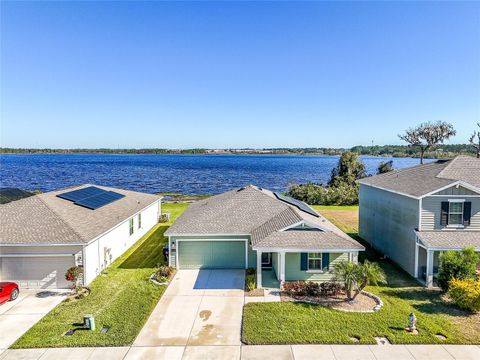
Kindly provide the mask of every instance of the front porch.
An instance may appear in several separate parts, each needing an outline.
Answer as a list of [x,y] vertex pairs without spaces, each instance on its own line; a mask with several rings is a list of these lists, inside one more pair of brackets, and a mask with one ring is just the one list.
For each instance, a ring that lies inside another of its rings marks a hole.
[[453,250],[454,251],[460,251],[467,247],[473,247],[476,251],[480,251],[480,232],[474,231],[448,230],[450,231],[416,231],[414,277],[428,288],[433,288],[437,286],[436,280],[438,275],[440,254],[445,251]]
[[275,249],[256,249],[256,278],[257,288],[279,289],[284,281],[328,281],[332,279],[333,275],[331,271],[336,263],[342,261],[358,261],[358,251],[346,251],[326,249],[320,249],[306,250],[308,249],[296,250],[292,249],[288,251],[285,250],[279,251]]

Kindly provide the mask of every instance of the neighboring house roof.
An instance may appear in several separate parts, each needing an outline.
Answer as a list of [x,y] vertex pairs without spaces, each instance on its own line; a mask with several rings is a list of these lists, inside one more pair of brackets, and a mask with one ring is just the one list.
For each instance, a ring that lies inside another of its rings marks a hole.
[[137,212],[161,199],[157,196],[149,194],[100,186],[96,186],[102,189],[119,193],[125,195],[123,198],[95,210],[91,210],[77,205],[70,201],[57,197],[57,195],[68,191],[80,189],[91,185],[87,184],[71,188],[40,194],[6,204],[0,206],[0,244],[80,244],[87,243],[107,231],[124,221]]
[[[339,243],[339,237],[346,241],[341,243],[348,249],[365,249],[361,245],[344,233],[322,216],[311,209],[312,214],[303,211],[297,207],[278,199],[271,191],[251,185],[202,200],[190,205],[185,211],[165,233],[166,236],[178,235],[251,235],[252,246],[263,246],[263,241],[269,239],[269,246],[275,246],[274,234],[279,234],[289,228],[304,222],[313,227],[318,227],[324,230],[306,236],[311,237],[317,237],[316,241],[312,240],[311,245],[315,244],[316,248],[332,248]],[[277,245],[284,241],[286,235],[279,235]],[[298,232],[304,232],[313,233],[307,230],[299,230]],[[296,247],[303,246],[303,242]],[[287,235],[291,237],[294,233]],[[292,241],[291,246],[295,246]]]
[[445,250],[458,250],[467,247],[474,247],[480,251],[480,231],[465,231],[445,230],[440,231],[416,231],[417,235],[423,245],[430,249]]
[[459,181],[480,190],[480,159],[462,155],[450,160],[438,160],[430,163],[407,168],[369,177],[359,180],[361,184],[372,186],[418,198],[450,185],[456,185]]

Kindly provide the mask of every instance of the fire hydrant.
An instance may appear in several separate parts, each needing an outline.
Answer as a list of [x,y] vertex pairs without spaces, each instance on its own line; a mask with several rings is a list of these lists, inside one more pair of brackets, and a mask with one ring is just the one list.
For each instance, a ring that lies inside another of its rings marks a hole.
[[409,321],[407,330],[410,332],[414,333],[417,332],[416,327],[417,320],[415,314],[412,312],[409,316]]

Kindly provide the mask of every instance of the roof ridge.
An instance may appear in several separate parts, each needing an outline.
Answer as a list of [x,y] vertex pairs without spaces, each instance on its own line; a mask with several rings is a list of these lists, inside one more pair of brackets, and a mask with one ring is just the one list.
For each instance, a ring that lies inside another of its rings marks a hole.
[[43,200],[41,196],[43,194],[41,194],[34,195],[38,197],[38,198],[42,203],[47,208],[63,223],[76,235],[83,241],[88,240],[81,236],[68,222],[57,212],[53,209]]

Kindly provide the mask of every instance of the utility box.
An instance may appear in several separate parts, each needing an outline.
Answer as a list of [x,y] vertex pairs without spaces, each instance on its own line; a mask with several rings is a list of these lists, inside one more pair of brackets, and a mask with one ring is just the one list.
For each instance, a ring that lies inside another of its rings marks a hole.
[[95,320],[93,316],[94,315],[88,314],[86,315],[84,315],[84,325],[87,329],[91,330],[95,330]]

